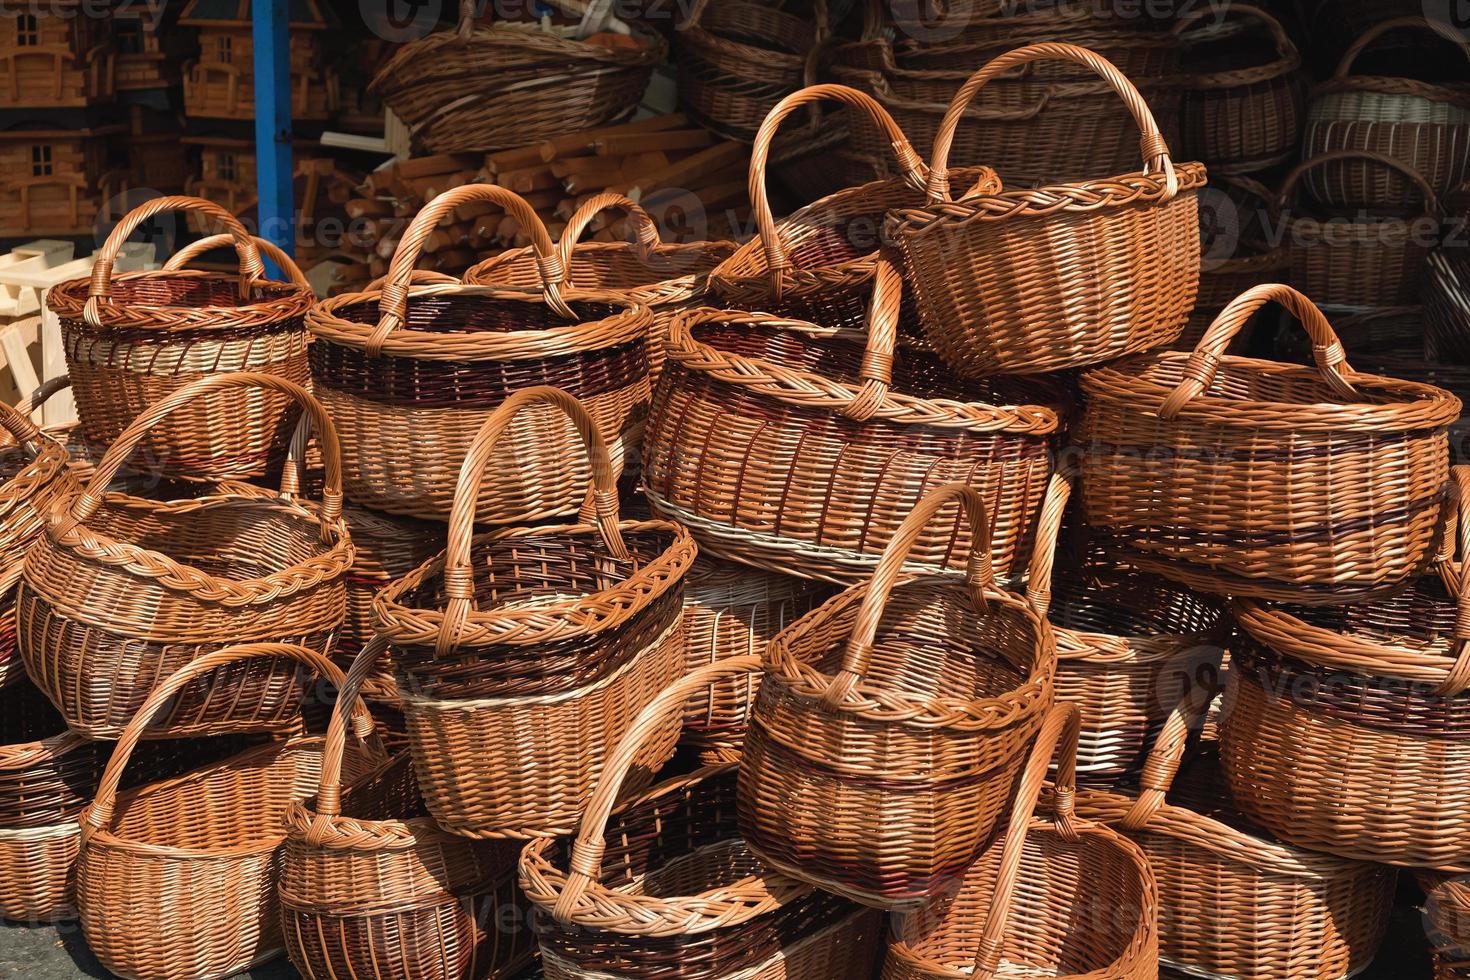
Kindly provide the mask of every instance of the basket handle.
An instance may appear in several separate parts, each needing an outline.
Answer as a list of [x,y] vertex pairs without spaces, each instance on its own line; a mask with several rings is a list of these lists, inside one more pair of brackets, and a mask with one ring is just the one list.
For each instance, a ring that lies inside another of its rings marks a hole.
[[1072,481],[1060,472],[1053,475],[1049,484],[1037,526],[1035,541],[1027,575],[1027,597],[1032,603],[1040,617],[1046,618],[1051,603],[1054,563],[1060,535],[1062,518],[1072,492]]
[[[185,268],[191,261],[212,250],[234,244],[231,234],[223,233],[202,238],[186,246],[169,258],[162,268],[166,271],[176,271]],[[253,241],[261,255],[272,262],[285,273],[292,284],[310,289],[310,284],[305,275],[293,258],[272,241],[251,235]]]
[[45,383],[29,396],[13,407],[0,403],[0,424],[15,440],[18,445],[25,445],[34,453],[39,451],[46,438],[39,428],[30,418],[31,413],[54,392],[69,385],[69,376],[64,375]]
[[[340,688],[345,679],[341,669],[320,653],[295,644],[262,642],[236,645],[204,654],[173,673],[156,688],[129,722],[108,760],[94,800],[83,813],[80,820],[84,834],[108,827],[113,819],[117,793],[125,767],[147,728],[183,688],[196,679],[220,667],[248,659],[288,657],[297,661]],[[365,704],[354,703],[354,713],[365,717],[369,729],[373,724]]]
[[580,823],[578,833],[571,850],[566,881],[551,914],[558,922],[569,923],[574,913],[585,906],[584,898],[588,887],[599,879],[607,844],[604,834],[626,778],[642,745],[672,717],[676,717],[689,697],[719,680],[759,672],[761,668],[759,656],[747,655],[716,662],[697,669],[663,690],[639,713],[603,765],[601,774]]
[[1424,176],[1400,160],[1386,155],[1371,151],[1346,149],[1329,151],[1301,162],[1289,172],[1283,181],[1277,196],[1276,209],[1278,213],[1286,212],[1294,202],[1298,183],[1305,174],[1326,163],[1350,159],[1367,160],[1396,171],[1409,180],[1421,194],[1428,213],[1436,215],[1443,214],[1437,194]]
[[[1238,14],[1256,20],[1266,27],[1272,38],[1278,57],[1283,60],[1299,64],[1300,56],[1297,48],[1278,19],[1259,7],[1248,4],[1231,2],[1223,11],[1226,17]],[[1217,16],[1218,10],[1209,5],[1194,8],[1179,17],[1172,28],[1172,33],[1186,42],[1190,40],[1182,36],[1187,28],[1209,16]]]
[[1174,707],[1160,732],[1140,774],[1139,795],[1120,823],[1121,828],[1134,831],[1143,829],[1162,807],[1182,763],[1190,734],[1203,720],[1219,688],[1218,680],[1192,685]]
[[1202,337],[1184,368],[1184,377],[1157,410],[1162,419],[1173,419],[1192,400],[1211,386],[1226,348],[1248,320],[1267,303],[1274,301],[1287,309],[1305,328],[1312,342],[1314,359],[1319,373],[1336,394],[1346,400],[1357,401],[1362,397],[1343,374],[1352,372],[1342,345],[1324,314],[1304,295],[1286,284],[1262,284],[1250,288],[1231,301],[1218,315]]
[[593,218],[602,211],[615,208],[623,210],[633,222],[636,230],[638,246],[646,256],[661,243],[659,231],[651,218],[641,206],[624,195],[614,192],[603,192],[593,196],[577,209],[569,220],[557,245],[562,269],[562,277],[560,284],[564,286],[568,284],[573,253],[576,246]]
[[[29,422],[29,416],[44,405],[52,397],[59,392],[71,386],[70,374],[62,374],[43,383],[14,406],[15,411],[24,416]],[[15,432],[11,430],[12,434],[20,441],[25,441]]]
[[872,96],[847,86],[829,83],[806,87],[783,98],[767,115],[760,128],[753,146],[749,176],[749,195],[755,209],[760,237],[766,256],[774,294],[779,297],[784,289],[786,272],[793,266],[778,235],[767,191],[767,162],[772,144],[782,121],[801,107],[820,100],[833,100],[863,112],[887,135],[906,181],[922,191],[927,170],[892,116]]
[[482,202],[500,206],[516,220],[531,236],[546,303],[559,315],[575,320],[575,315],[560,296],[560,285],[565,277],[560,255],[540,217],[526,200],[512,191],[490,184],[477,183],[461,185],[441,193],[419,211],[399,241],[379,296],[379,324],[366,341],[365,350],[369,356],[378,356],[388,335],[405,324],[412,273],[423,247],[443,217],[461,205]]
[[934,205],[951,200],[947,168],[949,155],[957,128],[972,100],[989,81],[1014,67],[1040,60],[1069,61],[1087,68],[1099,75],[1122,99],[1141,131],[1141,151],[1145,172],[1163,172],[1165,179],[1165,201],[1173,198],[1178,190],[1178,180],[1167,144],[1146,101],[1129,79],[1109,61],[1091,50],[1066,43],[1048,42],[1028,45],[1000,55],[981,68],[957,91],[941,123],[935,139],[927,186],[929,204]]
[[361,744],[374,744],[377,738],[372,718],[366,709],[358,710],[362,686],[371,678],[378,663],[389,646],[386,636],[376,633],[354,659],[340,687],[324,743],[315,819],[307,841],[317,846],[328,838],[318,833],[330,833],[329,821],[340,815],[341,799],[341,772],[345,750],[348,718],[342,706],[352,705],[353,737]]
[[855,421],[864,421],[870,418],[882,407],[892,383],[892,369],[896,350],[902,298],[903,280],[898,266],[886,252],[882,252],[875,267],[874,286],[867,313],[867,326],[864,353],[859,369],[859,376],[862,386],[839,410],[840,414]]
[[325,470],[325,478],[319,518],[323,540],[329,539],[332,529],[341,524],[343,503],[341,453],[336,429],[322,404],[301,386],[279,376],[261,373],[242,372],[229,374],[204,376],[174,391],[139,414],[119,436],[103,457],[84,491],[65,504],[55,533],[63,535],[90,519],[102,504],[109,486],[122,466],[156,425],[184,405],[212,392],[243,388],[256,388],[286,394],[303,408],[303,417],[297,426],[311,425],[320,439]]
[[965,579],[977,612],[983,614],[989,610],[989,593],[998,592],[991,557],[991,534],[984,500],[978,490],[966,484],[955,482],[940,486],[923,498],[901,524],[885,548],[869,582],[845,649],[841,666],[822,696],[822,703],[835,710],[854,692],[866,672],[882,615],[908,555],[921,533],[948,503],[957,501],[971,528],[972,545]]
[[471,556],[476,510],[485,469],[492,460],[495,446],[521,412],[532,405],[548,405],[560,410],[573,422],[585,446],[593,478],[579,519],[584,523],[595,522],[610,553],[619,560],[629,557],[620,529],[617,473],[600,429],[580,401],[563,390],[548,386],[537,386],[514,392],[481,425],[462,464],[452,505],[445,558],[444,585],[448,600],[436,643],[436,654],[443,657],[454,650],[461,629],[474,605],[474,582]]
[[993,980],[1001,960],[1005,928],[1016,887],[1027,836],[1053,756],[1060,745],[1061,752],[1054,784],[1054,821],[1057,832],[1070,842],[1078,839],[1074,810],[1076,753],[1081,729],[1081,717],[1078,708],[1069,701],[1053,705],[1046,715],[1016,792],[1004,839],[1001,859],[990,907],[975,957],[972,980]]
[[476,24],[476,14],[477,0],[459,0],[459,6],[456,32],[459,39],[467,41],[471,38]]
[[131,235],[139,226],[158,214],[171,211],[196,212],[223,224],[233,243],[240,260],[239,273],[241,296],[247,295],[251,286],[264,275],[264,269],[256,243],[235,216],[219,205],[203,198],[178,195],[152,199],[129,212],[110,233],[98,255],[91,273],[87,300],[83,313],[86,322],[97,329],[102,327],[100,311],[102,303],[110,298],[112,273],[118,253]]
[[1415,29],[1429,32],[1457,46],[1470,62],[1470,44],[1441,32],[1426,18],[1414,16],[1405,16],[1387,19],[1372,26],[1359,37],[1344,53],[1334,73],[1334,78],[1342,78],[1348,76],[1358,57],[1371,45],[1393,30]]

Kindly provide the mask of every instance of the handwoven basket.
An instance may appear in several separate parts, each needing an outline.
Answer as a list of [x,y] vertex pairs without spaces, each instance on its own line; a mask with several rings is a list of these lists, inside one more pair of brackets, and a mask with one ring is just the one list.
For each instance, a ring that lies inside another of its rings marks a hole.
[[[227,977],[281,954],[283,941],[275,881],[285,836],[284,815],[289,804],[314,793],[320,776],[324,740],[297,735],[247,749],[223,762],[208,764],[187,775],[119,793],[121,777],[146,727],[167,711],[171,699],[213,670],[260,658],[269,664],[290,657],[338,686],[344,679],[341,671],[316,652],[287,644],[246,644],[217,650],[192,661],[159,685],[129,723],[108,762],[95,800],[81,813],[81,848],[76,871],[77,900],[85,939],[105,968],[120,976],[156,980],[200,980]],[[374,765],[374,755],[355,751],[346,758],[344,773],[353,780]],[[364,708],[357,731],[373,730]]]
[[[1159,888],[1148,862],[1137,846],[1112,830],[1083,819],[1073,812],[1074,756],[1081,721],[1074,705],[1060,703],[1047,714],[1019,785],[1004,834],[992,842],[952,887],[918,910],[894,916],[882,980],[993,980],[1000,977],[1047,977],[1062,980],[1157,980]],[[1052,818],[1033,816],[1058,741],[1063,747],[1056,775]]]
[[[1127,547],[1129,562],[1201,591],[1329,605],[1393,591],[1426,569],[1435,549],[1450,471],[1445,427],[1460,418],[1460,401],[1431,386],[1352,372],[1328,321],[1306,297],[1286,285],[1270,284],[1247,290],[1223,311],[1193,353],[1161,352],[1139,355],[1083,373],[1080,384],[1088,403],[1077,430],[1085,521]],[[1316,370],[1222,354],[1236,332],[1260,307],[1274,300],[1291,312],[1312,338]]]
[[[1396,17],[1385,20],[1363,33],[1342,57],[1334,77],[1314,88],[1301,150],[1305,160],[1342,150],[1365,151],[1391,158],[1413,173],[1421,175],[1436,194],[1443,194],[1470,178],[1470,85],[1438,85],[1397,77],[1354,76],[1350,73],[1357,58],[1389,32],[1415,30],[1455,44],[1470,61],[1470,47],[1462,37],[1420,17]],[[1422,187],[1401,169],[1391,169],[1372,156],[1345,157],[1307,177],[1307,186],[1314,199],[1327,205],[1388,210],[1415,207],[1422,199]]]
[[1003,814],[1026,753],[1052,695],[1057,650],[1051,630],[1029,601],[997,587],[986,548],[977,549],[965,577],[929,575],[897,582],[907,553],[925,526],[957,502],[979,542],[988,539],[986,502],[976,490],[962,484],[948,484],[926,495],[898,530],[869,582],[848,589],[780,633],[766,649],[764,678],[754,706],[741,760],[740,821],[742,835],[755,855],[779,871],[875,908],[911,908],[942,889],[980,854]]
[[[665,59],[668,44],[659,36],[636,24],[627,38],[598,43],[606,35],[586,40],[545,29],[540,23],[500,22],[486,25],[476,21],[477,0],[460,0],[457,30],[436,32],[402,45],[382,65],[366,89],[408,126],[415,144],[427,153],[481,152],[525,145],[595,127],[626,116],[637,107],[656,65]],[[551,6],[589,14],[608,7],[603,3],[574,4],[553,0]]]
[[1070,482],[1062,475],[1054,476],[1040,523],[1027,581],[1027,594],[1039,613],[1050,620],[1056,640],[1058,658],[1055,681],[1056,698],[1078,706],[1082,727],[1077,753],[1077,778],[1085,784],[1107,786],[1138,771],[1145,759],[1148,743],[1164,723],[1174,703],[1200,683],[1208,683],[1218,671],[1231,628],[1223,604],[1152,576],[1095,565],[1054,577],[1053,568],[1064,511],[1070,495]]
[[[61,283],[48,291],[47,306],[60,320],[68,370],[85,440],[98,450],[115,442],[145,409],[199,378],[235,372],[266,373],[303,386],[310,380],[304,318],[315,298],[308,286],[264,281],[259,249],[234,216],[216,204],[193,197],[160,197],[135,208],[112,231],[97,258],[90,277]],[[291,399],[280,390],[231,387],[215,389],[151,433],[142,445],[149,467],[169,475],[211,479],[262,476],[283,459],[294,422]],[[154,216],[171,211],[198,213],[227,228],[240,259],[239,275],[174,269],[112,275],[117,252],[137,228]]]
[[[1040,44],[1017,49],[984,66],[957,92],[936,139],[926,206],[891,211],[884,232],[902,254],[925,334],[943,360],[964,377],[1043,373],[1091,364],[1171,342],[1181,331],[1195,303],[1199,272],[1198,190],[1206,181],[1202,165],[1175,166],[1149,109],[1130,82],[1100,56],[1067,44]],[[1046,59],[1060,59],[1092,67],[1125,102],[1143,134],[1144,171],[1105,179],[951,199],[946,175],[952,138],[972,98],[994,77],[1013,68]]]
[[1457,249],[1442,248],[1431,253],[1425,261],[1421,291],[1424,310],[1424,354],[1432,359],[1453,364],[1470,365],[1470,261]]
[[[1302,71],[1300,53],[1278,20],[1258,7],[1234,2],[1224,9],[1223,19],[1217,19],[1201,30],[1200,24],[1205,18],[1221,18],[1220,12],[1198,8],[1177,19],[1173,30],[1188,46],[1190,71],[1181,78],[1186,93],[1180,110],[1181,150],[1190,159],[1202,160],[1212,172],[1258,173],[1294,157],[1306,107],[1307,76]],[[1244,26],[1258,30],[1263,26],[1272,43],[1268,54],[1257,41],[1228,30],[1244,22]]]
[[883,925],[879,913],[859,908],[766,867],[740,839],[736,824],[737,770],[733,764],[704,769],[663,782],[612,811],[645,739],[657,739],[695,691],[758,670],[758,658],[741,657],[699,669],[665,690],[643,710],[612,753],[572,843],[541,838],[527,844],[520,861],[520,882],[536,911],[542,965],[548,980],[600,980],[612,976],[633,980],[693,976],[716,980],[855,980],[873,975]]
[[[571,832],[609,753],[640,709],[683,672],[682,584],[697,551],[687,531],[664,521],[619,521],[616,484],[603,438],[588,412],[565,391],[539,386],[515,393],[485,421],[464,462],[445,552],[381,592],[373,606],[380,630],[391,643],[417,776],[428,810],[446,831],[481,839],[559,836]],[[500,440],[524,409],[544,406],[567,414],[585,444],[594,482],[580,523],[507,529],[472,535],[481,477]],[[639,760],[640,790],[674,750],[680,729],[676,718],[657,739],[649,739]]]
[[1221,760],[1240,811],[1285,841],[1339,856],[1384,864],[1462,872],[1470,870],[1470,817],[1458,788],[1470,777],[1470,750],[1465,739],[1470,669],[1463,633],[1470,602],[1464,558],[1470,551],[1470,468],[1455,467],[1459,504],[1458,563],[1442,563],[1439,576],[1431,574],[1390,598],[1338,607],[1306,607],[1235,600],[1237,621],[1252,641],[1232,651],[1232,667],[1221,736]]
[[426,813],[408,753],[404,751],[344,789],[341,776],[348,721],[346,709],[380,670],[377,661],[387,644],[379,637],[356,659],[338,696],[326,737],[319,788],[314,798],[292,803],[286,814],[287,838],[280,869],[278,891],[287,950],[292,962],[307,980],[471,980],[511,978],[533,953],[530,929],[508,927],[516,912],[515,863],[518,850],[513,842],[481,842],[453,836],[438,827]]
[[[664,361],[664,340],[671,317],[683,305],[703,294],[706,275],[734,251],[734,243],[701,241],[683,244],[661,242],[656,224],[641,207],[621,194],[609,192],[590,196],[569,219],[557,247],[563,273],[561,289],[589,289],[620,293],[649,308],[653,315],[648,348],[651,381],[655,381]],[[469,269],[463,277],[468,284],[533,289],[543,288],[542,267],[533,246],[504,251]],[[610,209],[624,210],[637,237],[637,242],[580,241],[582,234],[597,216]]]
[[[334,297],[319,304],[310,315],[312,369],[316,390],[343,435],[346,491],[354,503],[392,514],[447,521],[453,503],[456,467],[485,418],[513,392],[537,384],[559,385],[582,400],[621,458],[626,444],[634,442],[649,401],[648,337],[653,323],[649,310],[623,292],[562,292],[561,258],[535,211],[515,193],[487,184],[470,184],[444,192],[420,212],[401,239],[382,289]],[[574,427],[557,411],[545,406],[520,418],[479,500],[479,520],[491,525],[524,522],[575,513],[589,479]],[[542,271],[543,293],[448,283],[410,285],[411,272],[423,244],[443,217],[457,207],[478,202],[500,204],[530,232]]]
[[1417,877],[1426,894],[1425,912],[1427,917],[1426,928],[1431,946],[1434,970],[1434,980],[1463,980],[1470,975],[1470,884],[1463,876],[1450,876],[1425,873]]
[[[318,401],[297,385],[270,374],[229,374],[200,378],[141,413],[106,453],[85,491],[68,496],[52,511],[46,531],[29,553],[17,604],[21,654],[32,679],[50,697],[73,730],[92,738],[117,738],[159,682],[203,654],[234,642],[289,641],[329,656],[345,612],[344,578],[354,554],[342,516],[340,455],[335,430]],[[232,389],[271,391],[299,403],[319,437],[326,470],[322,504],[311,511],[292,497],[241,486],[216,494],[164,502],[106,490],[115,475],[152,430],[194,400]],[[159,722],[171,737],[294,727],[299,692],[294,661],[257,657],[185,689]]]
[[[781,631],[829,596],[832,589],[807,579],[765,571],[734,562],[700,556],[686,578],[683,620],[686,673],[736,657],[763,656],[768,643]],[[713,765],[737,760],[760,679],[759,673],[745,672],[716,681],[691,696],[685,707],[682,744],[695,748],[704,764]]]
[[[1424,179],[1392,158],[1362,151],[1336,151],[1301,162],[1283,181],[1277,206],[1281,217],[1279,229],[1287,253],[1289,282],[1324,305],[1366,308],[1418,304],[1426,257],[1440,242],[1443,217],[1438,199]],[[1383,212],[1340,214],[1303,207],[1297,203],[1298,185],[1305,176],[1335,162],[1366,159],[1374,161],[1408,178],[1421,193],[1420,209],[1410,218]]]
[[[655,513],[688,526],[707,552],[781,573],[849,584],[868,576],[899,524],[929,488],[948,481],[968,482],[983,494],[995,534],[990,544],[997,575],[1019,575],[1052,468],[1066,394],[1051,382],[1009,378],[957,384],[933,355],[910,346],[895,352],[901,280],[891,263],[881,263],[873,296],[873,326],[864,334],[754,314],[699,309],[681,316],[671,326],[669,357],[644,439],[644,489]],[[924,531],[912,557],[929,568],[963,567],[972,547],[963,522],[951,517]]]

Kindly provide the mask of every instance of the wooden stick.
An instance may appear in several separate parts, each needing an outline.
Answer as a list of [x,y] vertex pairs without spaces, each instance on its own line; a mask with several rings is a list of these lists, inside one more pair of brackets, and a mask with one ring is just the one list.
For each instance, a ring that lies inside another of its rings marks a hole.
[[645,134],[619,134],[604,136],[594,141],[594,150],[599,155],[623,156],[635,153],[658,151],[695,150],[714,145],[715,137],[708,130],[683,130]]
[[748,167],[750,148],[744,144],[727,141],[697,152],[619,189],[625,195],[635,200],[655,189],[684,187],[706,182],[710,175],[730,166]]
[[681,113],[673,113],[663,116],[658,116],[630,123],[592,129],[557,137],[539,144],[541,160],[548,163],[563,156],[584,155],[593,152],[597,140],[608,136],[625,135],[635,133],[653,133],[686,126],[689,120]]

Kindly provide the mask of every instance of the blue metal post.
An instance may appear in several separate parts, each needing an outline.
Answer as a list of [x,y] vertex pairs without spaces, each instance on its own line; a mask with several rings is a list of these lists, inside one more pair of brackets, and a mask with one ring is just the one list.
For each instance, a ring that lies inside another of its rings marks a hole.
[[[289,0],[252,0],[254,67],[255,119],[257,166],[259,234],[294,256],[295,232],[291,139],[292,129],[289,36]],[[267,262],[268,271],[281,278],[280,271]]]

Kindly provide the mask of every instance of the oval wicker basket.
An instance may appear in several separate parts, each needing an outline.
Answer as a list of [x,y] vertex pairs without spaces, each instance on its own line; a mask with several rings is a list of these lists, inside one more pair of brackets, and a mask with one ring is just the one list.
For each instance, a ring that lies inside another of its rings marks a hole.
[[696,975],[714,980],[787,977],[805,980],[849,980],[873,975],[883,923],[877,912],[861,909],[764,866],[741,840],[736,827],[736,766],[706,768],[667,781],[619,805],[620,792],[645,739],[660,737],[669,720],[700,689],[740,678],[759,668],[758,658],[740,657],[698,669],[662,692],[639,715],[610,756],[572,843],[541,838],[527,844],[520,861],[520,881],[535,908],[542,963],[548,980],[599,980],[611,976],[635,980],[684,975],[697,963]]
[[[90,278],[60,283],[47,293],[47,306],[60,320],[68,370],[85,440],[97,450],[116,442],[126,428],[151,405],[198,378],[245,371],[273,375],[302,386],[310,379],[304,318],[315,297],[307,286],[265,281],[258,247],[233,215],[214,203],[193,197],[161,197],[135,208],[115,227],[99,253]],[[150,434],[142,446],[151,468],[171,475],[207,479],[262,476],[281,463],[294,423],[291,399],[280,391],[257,388],[221,388],[198,400]],[[116,255],[133,231],[153,216],[172,211],[197,213],[226,227],[241,261],[239,275],[172,269],[112,275]]]
[[985,500],[973,488],[952,482],[928,494],[898,529],[869,582],[849,588],[779,634],[770,645],[741,760],[739,824],[750,850],[777,870],[867,905],[888,909],[914,907],[961,873],[980,854],[1002,815],[1029,745],[1051,700],[1057,652],[1051,629],[1028,601],[997,587],[986,548],[977,549],[965,577],[930,575],[897,582],[906,556],[926,525],[958,502],[977,542],[988,538]]
[[[1051,382],[1004,378],[958,385],[931,354],[911,347],[894,356],[901,280],[891,263],[880,264],[873,296],[873,326],[864,335],[756,314],[697,309],[673,321],[668,360],[644,440],[644,490],[655,513],[688,526],[707,552],[778,572],[848,584],[869,574],[902,519],[930,487],[958,479],[983,493],[994,528],[992,559],[1000,576],[1019,575],[1052,468],[1065,394]],[[972,548],[962,521],[952,518],[924,531],[912,558],[930,569],[963,566]]]
[[[393,645],[403,708],[421,790],[433,818],[449,832],[482,839],[557,836],[571,832],[610,751],[639,710],[683,671],[682,585],[697,549],[686,531],[665,521],[619,522],[616,484],[603,438],[587,411],[566,392],[539,386],[514,394],[486,420],[464,461],[445,552],[378,594],[374,608],[380,631]],[[494,457],[497,443],[525,408],[545,406],[566,413],[585,445],[594,481],[580,523],[507,529],[472,535],[482,472]],[[674,750],[680,729],[676,718],[658,739],[650,739],[639,761],[640,790]]]
[[[1459,399],[1426,385],[1352,372],[1328,321],[1309,299],[1286,285],[1269,284],[1246,291],[1221,313],[1193,354],[1155,351],[1083,373],[1080,384],[1088,403],[1077,430],[1085,521],[1126,545],[1130,562],[1201,591],[1312,603],[1340,603],[1393,591],[1426,569],[1436,546],[1450,471],[1445,427],[1460,418]],[[1262,306],[1277,301],[1304,325],[1312,340],[1317,370],[1222,354],[1239,328]]]
[[[1040,44],[1017,49],[981,68],[956,94],[935,143],[926,206],[891,211],[884,232],[901,253],[925,334],[945,362],[964,377],[1043,373],[1091,364],[1172,342],[1182,330],[1195,303],[1199,274],[1199,236],[1196,191],[1204,185],[1204,167],[1192,163],[1175,167],[1154,118],[1136,88],[1109,63],[1089,51],[1064,44]],[[1048,58],[1068,61],[1093,68],[1124,101],[1143,134],[1144,172],[1077,183],[951,199],[946,174],[954,134],[971,100],[991,79],[1017,66]]]
[[[659,36],[635,25],[627,38],[600,44],[598,38],[578,39],[592,24],[586,20],[571,37],[537,23],[501,22],[487,25],[477,22],[477,0],[460,0],[457,30],[436,32],[402,45],[382,65],[366,89],[408,126],[415,145],[430,154],[486,151],[522,146],[608,123],[634,112],[656,66],[666,59],[667,43]],[[573,4],[552,0],[551,6],[585,13],[589,17],[611,6],[603,3]]]
[[1200,725],[1217,689],[1209,684],[1186,695],[1175,708],[1152,751],[1137,790],[1083,790],[1077,797],[1077,812],[1086,818],[1119,830],[1140,846],[1154,869],[1160,889],[1160,957],[1163,964],[1194,976],[1256,978],[1300,977],[1304,980],[1340,980],[1362,971],[1373,958],[1386,929],[1393,902],[1395,876],[1390,868],[1316,853],[1276,841],[1241,817],[1231,800],[1213,750],[1207,750],[1180,770],[1191,730]]
[[[1060,704],[1049,711],[1027,760],[1004,833],[988,845],[957,885],[918,910],[894,916],[882,980],[994,980],[999,977],[1048,977],[1063,980],[1157,980],[1159,889],[1147,859],[1135,844],[1108,828],[1087,821],[1073,812],[1074,764],[1080,719],[1074,705]],[[1050,819],[1033,815],[1058,742],[1062,742]]]
[[[1353,65],[1364,51],[1391,32],[1413,30],[1456,45],[1470,61],[1470,44],[1459,34],[1419,17],[1392,17],[1365,31],[1342,57],[1334,76],[1314,89],[1302,143],[1302,158],[1310,159],[1341,150],[1365,151],[1394,159],[1409,171],[1421,175],[1436,194],[1443,194],[1470,178],[1470,85],[1437,85],[1400,78],[1351,75]],[[1307,177],[1307,185],[1313,197],[1324,204],[1342,207],[1366,207],[1389,210],[1413,207],[1423,198],[1420,186],[1400,169],[1387,167],[1373,156],[1341,157],[1338,162]]]
[[[161,682],[127,726],[104,771],[95,800],[81,813],[81,849],[75,874],[83,934],[105,968],[124,977],[175,980],[226,977],[281,954],[283,941],[275,880],[285,836],[283,817],[289,804],[314,792],[322,765],[323,739],[298,735],[260,745],[180,777],[118,793],[123,773],[146,727],[168,711],[170,700],[212,671],[253,660],[293,659],[338,686],[344,679],[340,671],[320,654],[290,644],[244,644],[204,654]],[[345,770],[352,779],[371,768],[375,758],[366,751],[350,754]],[[359,707],[359,732],[373,730],[365,709]]]
[[[52,699],[73,730],[92,738],[117,738],[159,682],[197,657],[235,641],[293,641],[329,656],[345,613],[344,577],[354,557],[341,511],[341,468],[336,433],[319,402],[297,385],[270,374],[231,374],[204,377],[176,391],[137,417],[107,452],[85,490],[67,497],[52,511],[46,531],[29,553],[17,604],[21,654],[32,679]],[[326,474],[322,505],[310,511],[294,498],[240,485],[198,498],[164,501],[107,492],[108,485],[151,430],[194,400],[231,389],[266,390],[299,403],[320,438]],[[294,727],[299,692],[294,661],[254,658],[186,689],[159,721],[170,737]]]
[[[510,393],[537,384],[557,384],[582,400],[619,455],[635,444],[649,398],[647,339],[653,322],[649,310],[623,292],[562,292],[561,258],[535,211],[514,192],[478,183],[447,190],[421,211],[400,241],[382,289],[334,297],[319,304],[310,317],[314,387],[333,417],[343,438],[346,490],[354,503],[395,514],[444,521],[452,510],[456,468],[481,424]],[[484,481],[478,514],[487,525],[526,522],[574,513],[586,490],[588,475],[574,427],[557,411],[545,406],[520,418],[494,472]],[[411,272],[421,248],[442,217],[458,206],[486,201],[502,206],[530,232],[542,274],[542,293],[449,283],[411,286]]]

